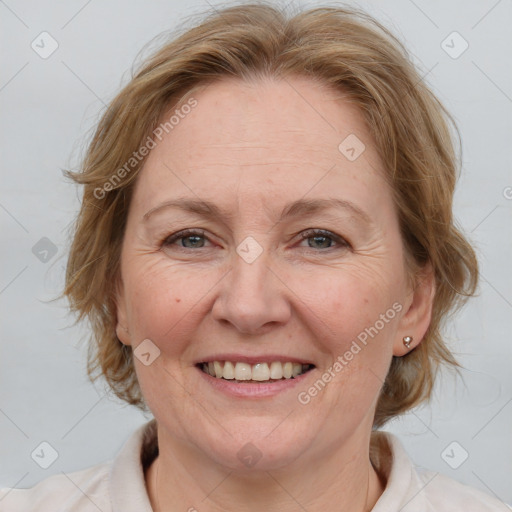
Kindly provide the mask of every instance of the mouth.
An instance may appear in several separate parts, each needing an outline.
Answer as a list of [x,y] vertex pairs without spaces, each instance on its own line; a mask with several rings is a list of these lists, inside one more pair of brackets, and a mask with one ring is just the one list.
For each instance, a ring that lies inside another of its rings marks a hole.
[[251,364],[239,361],[215,361],[201,362],[196,365],[200,370],[210,376],[220,380],[227,380],[238,383],[259,383],[283,381],[298,378],[316,367],[312,364],[306,364],[288,361],[284,362],[280,361],[262,362]]

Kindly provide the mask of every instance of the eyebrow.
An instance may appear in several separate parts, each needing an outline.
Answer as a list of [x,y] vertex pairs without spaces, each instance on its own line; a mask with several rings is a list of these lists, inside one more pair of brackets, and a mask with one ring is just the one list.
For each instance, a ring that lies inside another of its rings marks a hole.
[[[279,222],[294,217],[298,217],[312,214],[331,209],[341,209],[349,211],[353,215],[368,224],[373,224],[370,216],[363,210],[355,204],[347,200],[335,198],[323,199],[300,199],[287,204],[283,209],[279,218]],[[233,216],[215,204],[209,201],[189,198],[179,198],[167,201],[151,209],[143,215],[142,220],[145,221],[152,215],[157,212],[169,208],[176,208],[208,218],[228,218]]]

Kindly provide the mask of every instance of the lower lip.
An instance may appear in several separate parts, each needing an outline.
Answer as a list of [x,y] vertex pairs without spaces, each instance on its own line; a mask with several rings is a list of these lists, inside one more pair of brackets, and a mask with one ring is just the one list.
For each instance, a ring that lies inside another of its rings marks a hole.
[[239,383],[234,380],[230,380],[213,377],[196,367],[198,371],[205,380],[209,384],[217,390],[232,397],[249,398],[256,398],[271,397],[287,390],[292,389],[307,378],[312,373],[313,369],[297,377],[288,379],[277,380],[273,382],[249,383]]

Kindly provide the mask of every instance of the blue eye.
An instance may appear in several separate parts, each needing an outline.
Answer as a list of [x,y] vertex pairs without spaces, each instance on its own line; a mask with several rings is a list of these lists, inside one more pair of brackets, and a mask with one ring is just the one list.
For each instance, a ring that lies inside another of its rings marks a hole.
[[305,231],[300,234],[301,240],[313,240],[313,244],[320,244],[315,247],[310,244],[308,244],[310,248],[329,249],[333,248],[332,242],[335,242],[337,246],[344,247],[350,247],[349,243],[341,237],[331,232],[326,230],[314,229],[310,229]]
[[[327,250],[335,248],[347,248],[351,246],[345,239],[327,230],[315,229],[310,229],[300,233],[301,240],[312,240],[313,242],[308,244],[309,248],[323,250]],[[171,246],[176,244],[176,242],[181,241],[177,248],[184,249],[198,249],[205,248],[205,241],[208,240],[203,230],[191,229],[187,229],[178,232],[169,236],[162,241],[162,246]]]
[[200,248],[204,247],[204,240],[201,244],[201,239],[207,239],[204,235],[204,231],[198,230],[194,230],[190,229],[181,231],[170,236],[163,241],[163,245],[167,246],[172,245],[179,240],[185,241],[189,241],[191,243],[188,245],[181,245],[180,247],[185,249],[189,249]]

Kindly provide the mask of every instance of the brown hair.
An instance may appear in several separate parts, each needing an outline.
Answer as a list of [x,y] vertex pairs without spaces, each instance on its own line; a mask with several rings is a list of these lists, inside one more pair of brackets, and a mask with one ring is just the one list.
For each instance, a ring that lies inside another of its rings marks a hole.
[[92,337],[89,349],[88,372],[93,380],[102,374],[116,395],[129,403],[145,408],[133,365],[132,350],[120,342],[116,335],[115,283],[119,275],[121,245],[134,183],[145,160],[133,161],[130,169],[125,165],[156,129],[164,113],[182,103],[194,89],[228,76],[248,80],[259,77],[284,78],[295,75],[313,78],[340,92],[359,108],[372,135],[394,193],[407,259],[407,268],[413,276],[429,261],[434,271],[436,288],[431,322],[422,343],[404,357],[393,357],[376,409],[375,428],[430,397],[436,372],[441,363],[458,366],[441,336],[442,324],[476,289],[478,278],[477,259],[471,246],[455,225],[452,212],[453,193],[459,170],[450,125],[458,132],[454,120],[420,77],[402,43],[371,16],[357,9],[321,7],[289,15],[283,10],[262,2],[224,8],[211,14],[164,45],[149,58],[110,104],[101,119],[84,158],[81,172],[66,172],[74,181],[84,185],[82,206],[76,222],[67,270],[64,294],[70,301],[71,310],[78,313],[77,322],[87,317],[92,325]]

